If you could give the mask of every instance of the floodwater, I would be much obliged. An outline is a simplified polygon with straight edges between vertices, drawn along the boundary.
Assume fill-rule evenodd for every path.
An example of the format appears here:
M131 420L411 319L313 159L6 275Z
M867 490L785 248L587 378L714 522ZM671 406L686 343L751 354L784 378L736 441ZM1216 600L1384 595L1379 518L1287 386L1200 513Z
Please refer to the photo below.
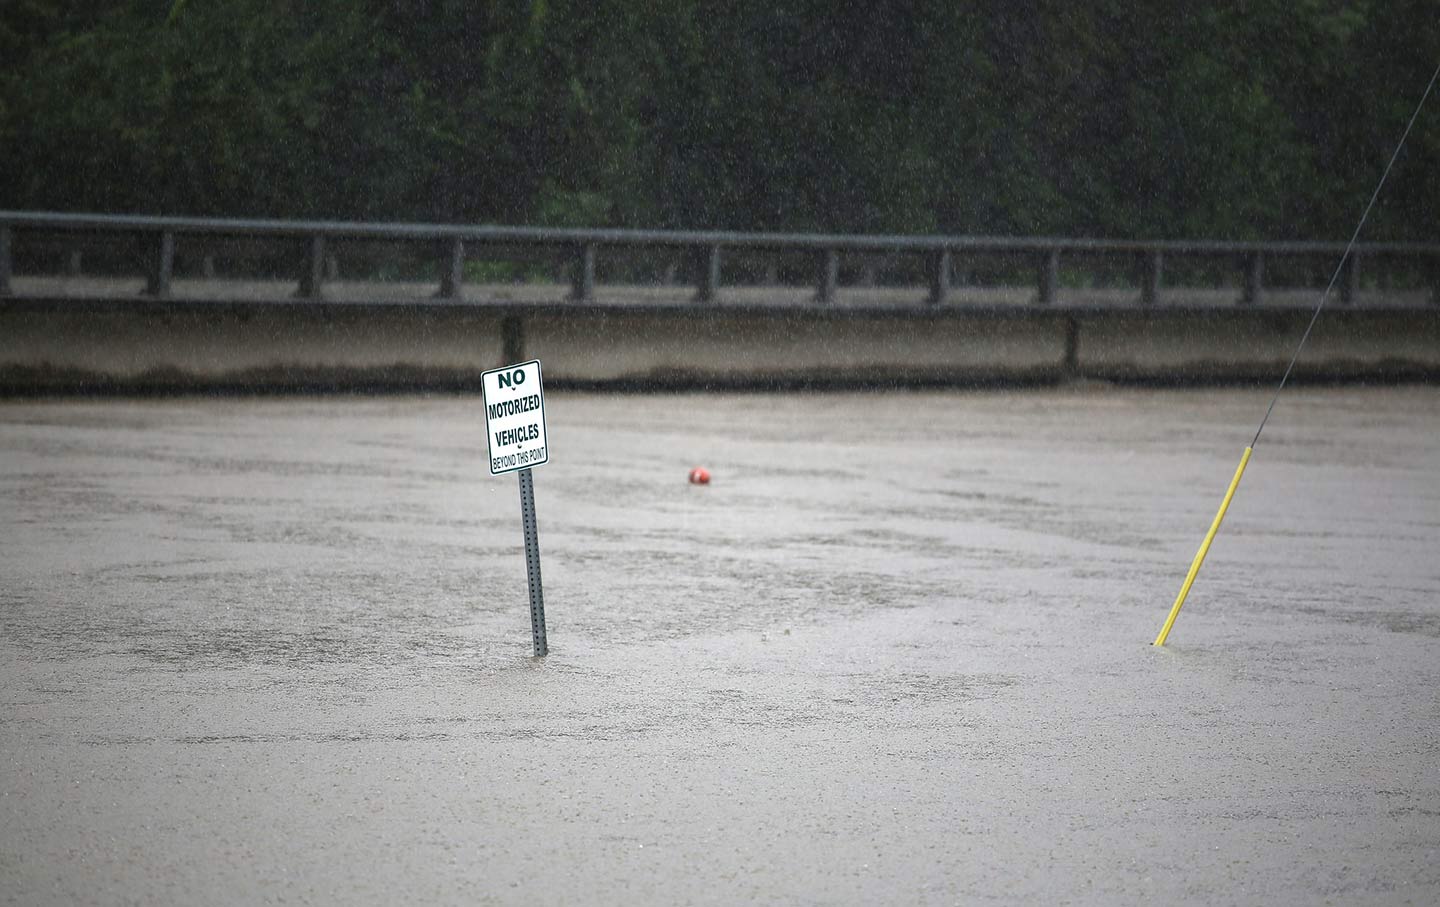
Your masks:
M1163 391L1076 387L1015 393L912 392L802 395L548 395L550 463L534 471L551 655L532 659L516 476L488 476L480 401L465 397L0 402L0 899L18 903L974 903L1434 903L1440 899L1440 392L1433 388L1286 390L1167 648L1150 646L1269 397L1269 390ZM715 475L706 488L685 483L695 464Z

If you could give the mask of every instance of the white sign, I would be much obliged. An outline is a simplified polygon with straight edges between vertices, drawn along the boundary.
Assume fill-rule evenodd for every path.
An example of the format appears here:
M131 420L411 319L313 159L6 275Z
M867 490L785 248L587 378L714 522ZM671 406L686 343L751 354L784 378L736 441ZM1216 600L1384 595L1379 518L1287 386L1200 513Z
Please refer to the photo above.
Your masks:
M540 361L531 361L482 372L482 394L485 411L491 475L497 475L542 464L548 461Z

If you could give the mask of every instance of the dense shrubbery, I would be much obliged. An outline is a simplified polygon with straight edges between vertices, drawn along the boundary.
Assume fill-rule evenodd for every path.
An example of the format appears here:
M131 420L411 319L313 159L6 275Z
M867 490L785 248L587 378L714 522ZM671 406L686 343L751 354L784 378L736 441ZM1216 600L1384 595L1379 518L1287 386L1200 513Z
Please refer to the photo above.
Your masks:
M1248 238L1346 236L1440 53L1440 33L1424 0L1346 3L1335 0L1270 0L1222 5L1106 0L1091 3L921 0L843 5L819 0L543 0L477 3L452 0L191 0L97 4L60 0L12 0L0 8L0 208L691 228ZM1440 204L1440 107L1438 101L1419 125L1369 238L1434 239L1433 212Z

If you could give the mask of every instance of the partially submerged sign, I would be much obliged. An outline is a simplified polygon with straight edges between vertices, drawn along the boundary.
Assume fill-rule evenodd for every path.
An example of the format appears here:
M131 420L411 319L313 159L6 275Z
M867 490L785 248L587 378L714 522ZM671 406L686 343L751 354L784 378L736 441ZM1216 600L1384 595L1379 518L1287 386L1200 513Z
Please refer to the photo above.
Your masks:
M530 361L482 372L482 399L485 409L491 475L518 472L534 650L536 657L544 657L548 651L545 623L536 512L531 467L548 462L540 361Z
M497 475L542 464L548 461L540 361L533 360L487 371L482 374L482 393L485 410L491 474Z

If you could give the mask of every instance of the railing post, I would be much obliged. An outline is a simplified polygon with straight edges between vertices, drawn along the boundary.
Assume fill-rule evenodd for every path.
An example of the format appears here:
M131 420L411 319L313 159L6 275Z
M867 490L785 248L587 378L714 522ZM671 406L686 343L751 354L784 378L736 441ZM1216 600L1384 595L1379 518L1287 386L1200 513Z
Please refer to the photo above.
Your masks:
M1047 305L1053 304L1057 298L1059 279L1059 265L1060 253L1058 249L1052 249L1046 253L1040 265L1038 279L1038 303Z
M1264 259L1262 253L1255 251L1247 258L1244 287L1241 302L1248 305L1259 304L1263 292L1264 276Z
M162 298L170 295L175 247L175 236L172 231L166 230L161 232L154 258L148 269L145 295Z
M6 224L0 224L0 296L8 296L12 294L11 282L12 268L12 234L11 227Z
M822 304L829 304L835 301L837 294L839 278L839 250L830 249L823 252L820 258L819 277L815 301Z
M944 304L947 300L951 285L951 276L952 264L951 253L949 249L942 249L931 256L929 277L930 281L927 300L930 305L937 305Z
M596 246L592 243L587 243L580 247L574 265L572 276L572 286L570 298L577 301L591 301L594 297L596 253Z
M304 267L296 294L299 297L313 299L323 298L324 293L323 289L326 264L325 237L317 234L310 239Z
M1161 250L1154 250L1146 256L1142 287L1142 304L1152 306L1158 303L1160 292L1163 282L1163 254Z
M448 253L441 266L440 285L435 298L452 299L460 299L463 294L465 249L463 239L454 238L449 245Z
M696 254L698 273L697 290L694 299L699 302L711 302L716 299L720 283L721 267L721 248L716 244L705 249L699 250Z
M1348 306L1358 299L1360 270L1359 253L1352 253L1345 264L1341 290L1341 303Z

